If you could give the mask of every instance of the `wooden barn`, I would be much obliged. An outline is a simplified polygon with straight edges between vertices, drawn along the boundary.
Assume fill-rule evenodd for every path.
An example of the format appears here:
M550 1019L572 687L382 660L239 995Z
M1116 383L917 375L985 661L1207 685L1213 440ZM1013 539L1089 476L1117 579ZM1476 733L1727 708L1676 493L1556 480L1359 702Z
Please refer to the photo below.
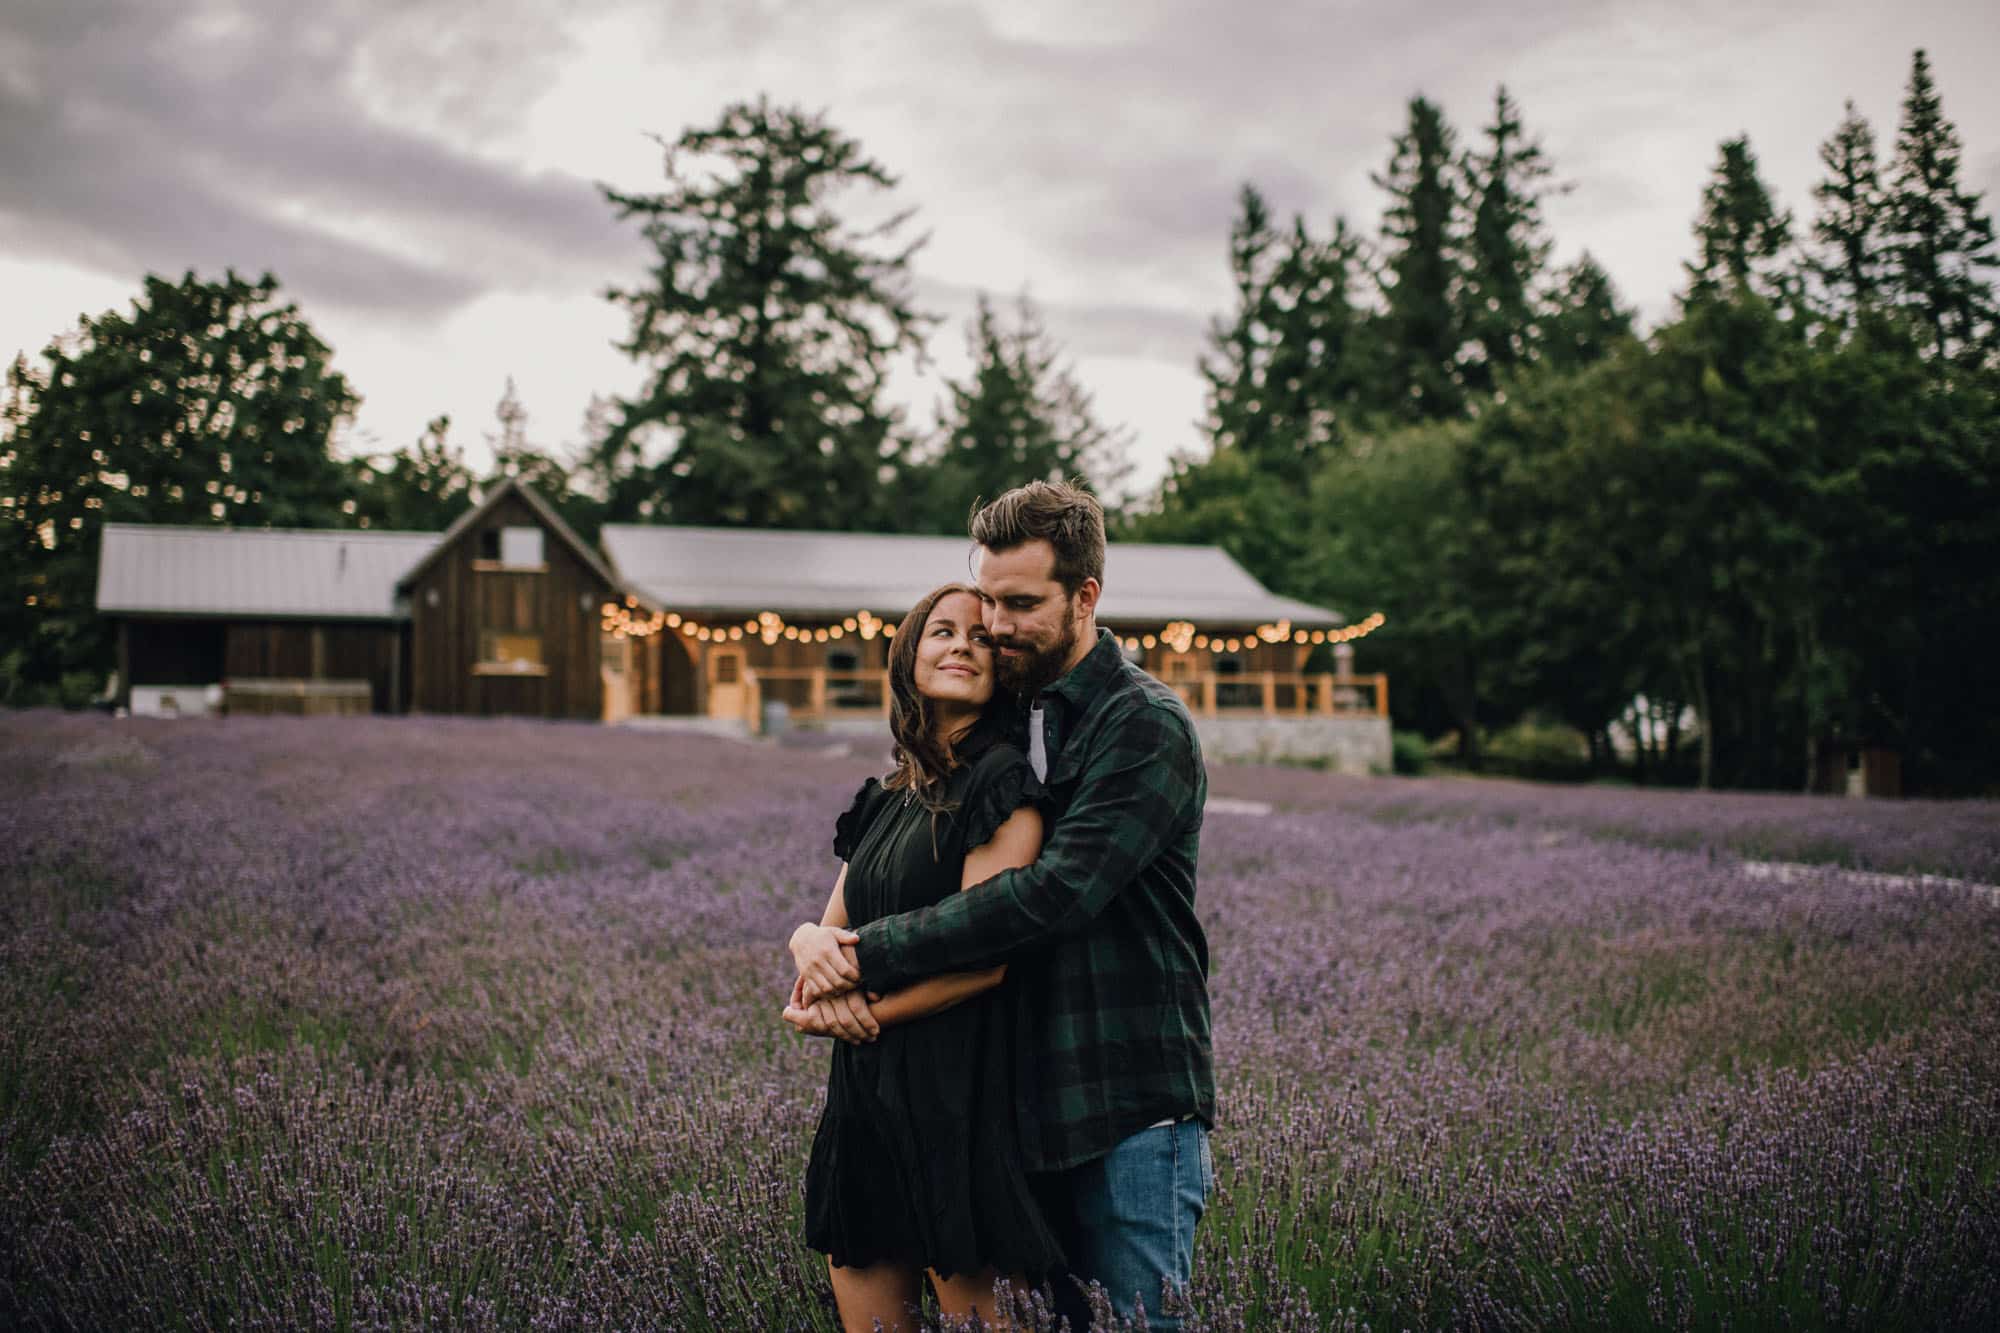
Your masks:
M100 555L97 606L118 625L120 702L138 712L190 711L190 701L217 697L229 712L425 712L597 719L604 715L605 688L600 673L603 607L626 604L624 588L604 564L534 489L509 478L443 533L237 528L106 523Z
M222 711L445 713L617 721L638 716L663 724L753 733L772 723L880 728L886 709L886 648L903 613L937 583L969 580L970 544L966 538L611 524L593 550L530 485L508 478L442 534L105 524L97 606L118 624L122 700L138 712L218 698ZM1379 615L1351 625L1335 612L1272 594L1217 547L1114 542L1109 550L1098 622L1118 634L1129 657L1174 685L1219 738L1249 737L1260 753L1279 752L1311 722L1366 721L1368 755L1387 754L1387 680L1352 672L1352 641L1380 624ZM1258 728L1227 733L1231 718Z

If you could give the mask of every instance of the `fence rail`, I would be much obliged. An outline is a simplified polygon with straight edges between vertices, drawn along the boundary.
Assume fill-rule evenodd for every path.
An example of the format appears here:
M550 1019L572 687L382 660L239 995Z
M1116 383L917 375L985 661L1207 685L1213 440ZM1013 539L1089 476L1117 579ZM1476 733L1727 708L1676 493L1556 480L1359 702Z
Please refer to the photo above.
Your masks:
M1196 715L1214 717L1246 716L1339 717L1388 716L1388 682L1386 674L1354 675L1257 672L1234 674L1206 672L1171 677L1169 681ZM886 670L840 671L812 668L757 668L745 671L744 716L753 728L760 728L765 702L783 702L793 718L813 720L889 713L889 694Z

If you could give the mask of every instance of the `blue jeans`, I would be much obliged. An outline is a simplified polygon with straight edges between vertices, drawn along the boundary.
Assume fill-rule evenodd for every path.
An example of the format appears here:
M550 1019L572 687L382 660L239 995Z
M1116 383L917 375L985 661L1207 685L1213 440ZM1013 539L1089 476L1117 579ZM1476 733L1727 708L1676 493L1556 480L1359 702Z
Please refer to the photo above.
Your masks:
M1190 1280L1195 1229L1213 1187L1214 1175L1207 1129L1197 1120L1143 1129L1122 1140L1107 1154L1061 1174L1054 1209L1061 1215L1058 1228L1070 1256L1070 1275L1079 1282L1098 1281L1104 1285L1118 1315L1129 1320L1142 1300L1151 1330L1180 1330L1180 1316L1161 1314L1164 1283L1184 1289ZM1054 1283L1058 1312L1069 1316L1078 1333L1088 1327L1087 1308L1075 1282L1059 1276Z

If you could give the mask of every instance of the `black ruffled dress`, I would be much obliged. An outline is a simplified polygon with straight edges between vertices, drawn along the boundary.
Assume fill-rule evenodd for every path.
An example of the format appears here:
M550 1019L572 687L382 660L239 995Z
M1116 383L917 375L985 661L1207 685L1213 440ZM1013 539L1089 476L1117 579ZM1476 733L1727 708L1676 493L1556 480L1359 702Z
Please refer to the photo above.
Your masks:
M826 1104L814 1137L806 1175L805 1242L845 1268L891 1261L935 1270L946 1276L990 1269L1037 1278L1062 1264L1062 1250L1028 1186L1016 1128L1014 972L1001 985L937 1014L885 1029L876 1042L857 1046L835 1041ZM843 895L851 925L922 907L959 892L964 857L1021 806L1047 800L1022 751L984 724L959 746L960 765L947 780L947 799L957 807L936 816L934 855L932 814L920 803L869 778L836 823L835 852L849 864Z

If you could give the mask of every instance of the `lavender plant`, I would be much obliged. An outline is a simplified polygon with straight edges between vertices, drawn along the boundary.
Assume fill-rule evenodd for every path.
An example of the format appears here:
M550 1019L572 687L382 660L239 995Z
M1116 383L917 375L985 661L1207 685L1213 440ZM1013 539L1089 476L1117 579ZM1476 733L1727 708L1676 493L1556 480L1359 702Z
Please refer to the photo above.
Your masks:
M35 1328L837 1328L822 1260L800 1243L801 1178L828 1053L780 1025L788 927L819 909L832 877L830 824L871 760L560 723L395 718L150 721L29 711L0 722L0 1324ZM1979 896L1924 883L1893 893L1833 866L1784 881L1746 876L1735 850L1746 829L1820 829L1814 808L1712 797L1663 815L1639 799L1462 806L1456 791L1218 768L1217 789L1282 800L1272 817L1209 816L1200 901L1210 936L1221 1117L1215 1140L1219 1187L1200 1230L1190 1324L1202 1329L1638 1327L1974 1328L2000 1319L2000 912ZM1872 806L1845 844L1965 873L1981 864L1955 807ZM1047 1304L1021 1292L1018 1325L1052 1328Z

